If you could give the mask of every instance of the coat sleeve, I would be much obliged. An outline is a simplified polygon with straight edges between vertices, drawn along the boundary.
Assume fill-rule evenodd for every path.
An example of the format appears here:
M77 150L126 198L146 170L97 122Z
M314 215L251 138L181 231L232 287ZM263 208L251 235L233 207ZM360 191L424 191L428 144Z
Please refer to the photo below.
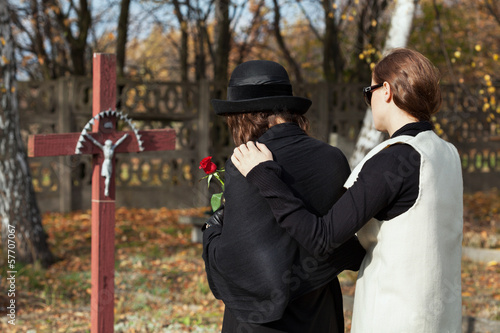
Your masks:
M207 275L207 279L210 287L213 293L216 298L220 299L219 293L218 293L216 285L213 280L212 275L213 277L212 270L217 269L216 254L217 246L220 239L220 235L222 231L222 226L212 226L203 230L203 248L202 257L205 263L205 270Z
M355 235L357 231L379 212L396 200L406 180L402 178L397 181L388 182L384 175L391 174L397 174L401 163L396 157L389 154L375 156L364 165L356 181L342 196L324 216L318 216L309 211L301 199L295 196L289 187L281 178L281 166L273 161L261 163L249 172L247 179L258 188L261 195L265 197L278 223L300 244L311 253L322 256L330 254L343 243ZM382 165L385 170L380 170Z

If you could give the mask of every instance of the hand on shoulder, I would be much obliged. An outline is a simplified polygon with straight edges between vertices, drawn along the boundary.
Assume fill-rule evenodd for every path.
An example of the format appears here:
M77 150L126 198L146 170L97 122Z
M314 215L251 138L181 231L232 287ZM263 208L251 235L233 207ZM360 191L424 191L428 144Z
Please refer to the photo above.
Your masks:
M241 146L235 148L231 157L231 160L236 167L245 178L249 172L256 166L261 163L274 160L271 151L267 148L265 144L250 141L245 144L239 145Z

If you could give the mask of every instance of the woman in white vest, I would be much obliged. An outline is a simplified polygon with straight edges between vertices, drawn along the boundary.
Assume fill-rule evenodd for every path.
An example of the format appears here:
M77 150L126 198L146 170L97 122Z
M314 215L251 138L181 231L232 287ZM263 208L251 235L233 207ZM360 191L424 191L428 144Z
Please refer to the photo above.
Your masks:
M358 274L356 288L351 332L372 333L432 333L461 332L461 248L463 220L461 163L456 148L440 138L432 131L431 116L440 109L441 101L438 71L426 57L415 51L407 49L393 49L374 68L370 87L364 88L365 100L371 106L376 129L388 133L390 138L374 148L354 170L345 184L346 191L325 216L319 217L309 212L281 179L282 168L272 160L272 155L264 144L249 142L235 149L232 160L241 173L258 188L269 204L279 224L304 247L315 255L325 255L356 233L367 252Z

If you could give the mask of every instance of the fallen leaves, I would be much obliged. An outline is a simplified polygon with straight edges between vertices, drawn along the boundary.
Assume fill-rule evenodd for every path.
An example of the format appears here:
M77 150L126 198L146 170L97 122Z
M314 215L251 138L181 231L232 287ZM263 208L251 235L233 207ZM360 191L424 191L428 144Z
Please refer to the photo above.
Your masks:
M462 263L462 302L465 309L465 315L475 317L479 317L494 320L500 320L500 266L497 262L481 263L476 263L465 259Z
M213 297L208 285L201 255L202 249L201 244L191 244L191 227L177 222L181 215L202 216L209 208L203 207L196 209L172 210L164 209L134 209L118 208L116 212L115 243L115 332L150 332L168 329L177 332L188 332L198 329L207 332L219 332L225 305ZM89 210L67 214L44 214L43 222L52 251L60 259L47 270L33 264L19 268L18 281L19 299L18 320L15 330L10 330L5 321L0 320L0 330L8 329L13 332L25 332L31 329L37 332L88 332L90 319L90 263L91 219ZM500 320L500 264L494 261L483 264L464 261L462 267L462 291L464 315ZM467 212L470 226L465 229L483 237L491 234L491 221L498 218L498 214L473 205ZM343 272L340 277L343 293L353 296L357 273ZM489 207L500 206L490 195L472 196L466 200L479 200ZM481 227L472 224L482 214L487 214L488 222L480 222ZM350 325L350 311L346 311L346 328Z
M497 189L469 194L464 194L464 231L463 244L466 246L481 248L500 248L500 194Z
M167 327L177 327L175 331L188 332L194 327L204 327L215 332L220 329L224 304L214 298L208 286L201 256L202 245L190 243L191 226L176 223L180 215L203 216L208 207L195 209L172 210L162 209L130 209L120 208L116 210L115 241L115 331L137 332L158 331ZM27 265L19 270L19 300L22 305L18 308L16 328L18 332L33 330L40 332L85 332L89 330L91 285L90 280L91 218L89 211L66 214L53 213L43 215L43 225L49 236L48 241L52 250L59 260L48 269ZM0 321L0 330L7 329L6 322Z

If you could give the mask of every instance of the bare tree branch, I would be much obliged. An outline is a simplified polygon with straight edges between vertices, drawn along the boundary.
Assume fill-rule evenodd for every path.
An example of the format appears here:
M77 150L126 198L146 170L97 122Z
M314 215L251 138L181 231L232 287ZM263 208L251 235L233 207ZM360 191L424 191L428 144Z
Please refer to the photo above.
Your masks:
M304 81L303 80L300 67L291 55L290 51L287 47L283 38L280 26L281 20L280 7L277 0L273 0L274 6L274 22L273 20L274 34L276 39L279 47L285 58L287 62L291 68L295 76L296 81L300 82Z
M306 18L309 24L309 26L311 30L314 34L318 40L323 41L323 37L321 35L315 27L312 22L312 20L305 9L303 5L301 0L297 0L297 3L303 14Z
M246 31L246 35L245 35L243 40L240 44L238 50L239 57L237 63L243 62L245 57L247 53L247 50L253 46L255 41L259 35L258 31L261 29L262 14L261 10L264 5L264 0L259 0L261 1L257 4L257 8L255 11L250 24Z
M498 1L488 0L484 0L485 5L488 10L492 16L493 16L499 25L500 25L500 9L498 8L494 8L493 5L495 2L497 7L498 7Z

